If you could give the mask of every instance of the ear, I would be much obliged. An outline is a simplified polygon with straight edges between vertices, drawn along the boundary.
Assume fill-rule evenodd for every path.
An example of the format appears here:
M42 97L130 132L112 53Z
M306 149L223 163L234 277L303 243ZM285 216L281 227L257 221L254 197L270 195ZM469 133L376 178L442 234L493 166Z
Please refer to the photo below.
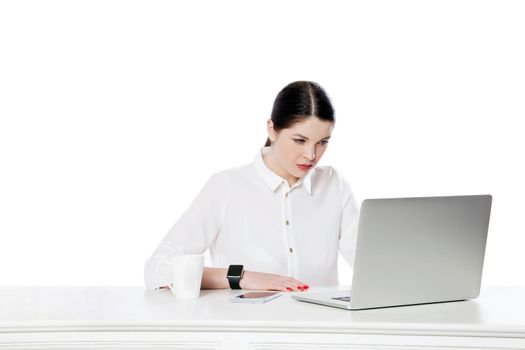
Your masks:
M273 121L270 119L268 119L267 122L267 127L268 137L272 143L276 141L277 137L277 132L275 131Z

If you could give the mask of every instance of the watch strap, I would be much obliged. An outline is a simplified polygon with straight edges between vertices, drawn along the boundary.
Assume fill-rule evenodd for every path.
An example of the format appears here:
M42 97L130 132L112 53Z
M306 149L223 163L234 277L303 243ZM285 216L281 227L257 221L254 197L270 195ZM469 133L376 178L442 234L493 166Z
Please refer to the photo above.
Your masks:
M235 290L236 289L241 289L240 284L241 277L239 276L233 276L235 277L230 276L228 277L227 278L231 289Z

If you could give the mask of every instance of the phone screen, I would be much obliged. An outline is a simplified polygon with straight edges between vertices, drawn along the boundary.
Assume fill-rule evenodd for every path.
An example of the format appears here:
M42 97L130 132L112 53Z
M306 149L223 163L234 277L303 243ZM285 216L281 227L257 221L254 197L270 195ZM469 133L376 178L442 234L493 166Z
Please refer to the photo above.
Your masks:
M244 299L256 299L268 297L277 294L277 292L247 292L247 293L237 296L237 298Z

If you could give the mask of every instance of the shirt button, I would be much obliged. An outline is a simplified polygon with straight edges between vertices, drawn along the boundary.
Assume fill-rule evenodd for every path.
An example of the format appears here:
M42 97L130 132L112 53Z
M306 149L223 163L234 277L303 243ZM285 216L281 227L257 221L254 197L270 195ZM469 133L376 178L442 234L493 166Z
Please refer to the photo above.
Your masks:
M289 248L289 252L292 253L294 252L293 248Z
M287 220L285 221L286 225L289 225L289 221Z

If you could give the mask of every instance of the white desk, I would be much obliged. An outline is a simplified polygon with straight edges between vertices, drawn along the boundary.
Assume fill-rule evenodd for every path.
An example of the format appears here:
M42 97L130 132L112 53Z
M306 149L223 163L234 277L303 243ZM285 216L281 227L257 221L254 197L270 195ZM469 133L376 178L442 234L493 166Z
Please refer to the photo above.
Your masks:
M148 291L141 287L0 287L0 349L255 349L259 350L280 349L408 349L412 350L461 349L525 349L525 288L484 288L478 300L360 311L348 311L295 301L287 294L265 304L233 304L227 299L235 293L227 290L203 291L200 299L187 301L175 300L169 291Z

